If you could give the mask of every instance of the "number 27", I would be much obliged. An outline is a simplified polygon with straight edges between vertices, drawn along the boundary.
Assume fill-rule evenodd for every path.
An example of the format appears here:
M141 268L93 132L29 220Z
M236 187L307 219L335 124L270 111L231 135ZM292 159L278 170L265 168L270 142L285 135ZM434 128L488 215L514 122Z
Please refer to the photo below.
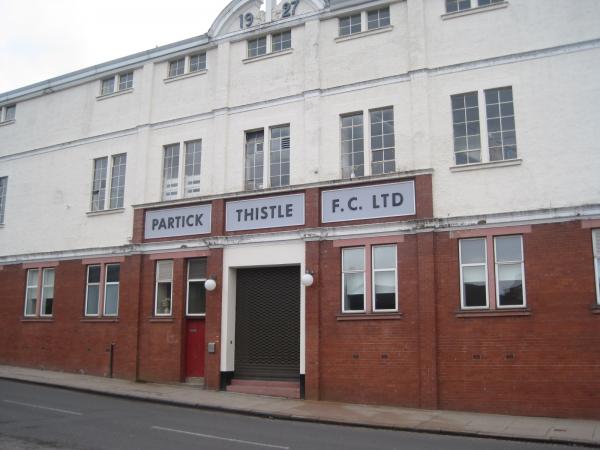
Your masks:
M292 0L291 2L287 2L283 4L283 12L282 17L289 17L295 15L296 10L300 2L300 0Z

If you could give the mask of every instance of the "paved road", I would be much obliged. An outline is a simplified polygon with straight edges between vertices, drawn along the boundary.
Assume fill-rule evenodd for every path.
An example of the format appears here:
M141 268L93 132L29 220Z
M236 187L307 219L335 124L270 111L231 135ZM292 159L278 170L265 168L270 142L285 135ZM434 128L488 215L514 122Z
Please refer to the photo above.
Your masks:
M0 380L0 449L27 450L74 449L78 450L117 449L169 450L173 449L246 450L252 449L309 450L372 450L395 449L408 450L471 449L502 450L524 449L529 450L565 450L575 448L561 446L378 430L284 421L204 411L114 398L21 383Z

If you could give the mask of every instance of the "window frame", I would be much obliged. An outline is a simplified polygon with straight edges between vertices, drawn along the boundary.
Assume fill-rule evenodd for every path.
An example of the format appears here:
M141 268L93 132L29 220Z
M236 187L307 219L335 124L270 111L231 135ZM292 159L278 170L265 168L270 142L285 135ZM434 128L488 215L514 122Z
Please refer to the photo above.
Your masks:
M459 13L465 11L467 11L478 8L483 8L492 6L496 4L500 4L505 2L507 0L445 0L445 10L447 14ZM447 8L450 1L453 1L457 3L457 9L451 11ZM460 2L468 1L469 6L460 9ZM488 1L489 3L481 5L481 1ZM477 2L474 7L473 2Z
M160 201L168 201L201 196L203 191L202 183L203 177L202 173L204 166L203 162L205 155L203 138L197 138L177 142L173 142L162 146L161 162L161 184ZM188 192L188 187L187 182L188 176L186 176L188 148L191 144L200 145L198 166L200 167L199 182L197 185L198 192ZM176 189L170 186L173 193L167 197L166 192L166 183L167 179L165 171L166 154L167 149L177 147L178 163L170 166L172 171L176 168L177 173L176 177L167 178L173 183L177 183Z
M471 237L473 238L458 239L459 253L459 262L460 282L461 304L461 310L487 310L490 308L489 293L489 279L488 263L489 265L488 256L488 240L484 237ZM483 265L484 269L484 276L486 292L485 295L486 301L486 305L482 306L466 306L465 301L464 284L463 267L479 267ZM462 249L461 242L469 240L473 241L478 240L483 240L484 244L484 263L472 263L462 264Z
M193 313L193 314L189 312L190 288L190 283L194 282L198 282L202 283L202 289L205 289L203 284L208 278L206 274L204 278L190 278L190 267L192 261L204 260L207 265L207 258L191 258L186 261L187 266L186 277L186 310L185 308L186 317L206 317L206 302L205 305L205 309L204 313Z
M101 306L102 296L102 279L103 275L102 264L90 264L86 266L86 291L84 309L84 317L90 317L94 318L101 317L101 311L104 309ZM98 286L98 305L96 314L88 314L89 294L89 288L91 285ZM90 283L90 269L93 267L99 267L100 274L98 282Z
M131 71L120 72L108 77L105 77L100 80L100 93L99 98L106 97L123 92L127 92L133 90L133 85L135 76L133 70L129 70ZM126 86L123 88L121 88L121 79L124 77L128 77L131 76L131 79L126 82ZM112 88L109 92L105 92L104 85L108 82L112 82Z
M102 317L118 317L119 315L121 287L121 263L105 263L107 264L102 264L104 273L103 294ZM107 302L106 303L108 289L106 288L110 285L115 285L118 287L117 294L116 314L110 314L106 312L106 308ZM108 282L108 270L110 266L119 266L119 281L115 282Z
M386 5L373 9L366 10L366 23L367 21L366 31L371 31L381 29L387 27L391 25L391 16L390 5ZM377 12L377 21L376 19L377 26L371 27L369 23L373 22L369 20L369 15ZM387 11L387 19L388 23L382 25L381 22L382 22L381 13Z
M358 34L363 32L363 12L362 12L348 14L340 17L338 17L338 37L345 37ZM352 31L353 27L353 21L358 16L358 23L359 27L358 31ZM342 26L342 20L349 20L348 26ZM348 28L348 32L343 34L342 30L345 28Z
M207 70L207 53L205 52L200 52L198 53L190 54L190 55L186 57L188 58L189 62L187 66L188 68L188 73L195 73ZM198 64L198 68L192 69L192 62L194 58L198 58L199 63L203 61L203 64Z
M600 229L592 229L592 238L593 252L595 271L596 299L596 304L600 307Z
M368 165L365 156L365 136L364 111L355 111L357 112L348 113L340 115L340 151L341 173L341 179L353 179L367 176L367 167ZM358 141L359 139L354 139L355 127L354 122L351 127L352 131L352 137L350 140L344 139L344 129L349 127L344 127L344 119L353 118L357 117L360 116L360 126L362 129L362 137L360 138L362 145L362 156L363 160L362 169L362 174L355 174L355 167L360 167L361 165L354 164L355 160L353 155L358 154L361 152L355 151L354 141ZM351 150L349 154L352 164L346 168L344 165L344 142L351 142ZM345 169L351 170L348 176L345 175Z
M112 211L124 208L125 203L127 164L127 153L120 153L100 157L92 159L92 180L90 204L90 213L101 213L105 211ZM101 207L95 207L94 195L97 190L95 189L96 177L96 161L106 160L106 166L104 170L104 181L105 185L103 189L98 190L98 192L103 192L102 198L99 197L99 204ZM124 164L118 164L123 167L123 172L116 177L117 180L122 180L122 187L120 181L117 187L117 195L113 197L115 174L115 162L119 157L124 157ZM116 198L117 202L116 206L111 206ZM121 199L120 204L117 200Z
M40 298L40 282L41 284L40 275L42 272L42 268L38 267L27 269L26 273L25 294L25 302L24 306L23 315L26 318L34 318L39 317L41 299ZM30 314L27 313L28 308L28 304L29 294L30 289L35 289L35 303L34 312ZM37 273L36 278L36 285L29 284L30 279L29 274L34 271L38 272Z
M154 308L154 317L172 317L173 315L174 304L173 295L174 285L174 260L157 260L155 266L155 285ZM159 283L170 283L170 309L168 313L158 313L158 289ZM160 268L161 263L170 262L171 268L171 275L170 282L164 281L159 281L160 271L159 266Z
M371 294L372 310L373 313L394 313L399 311L399 298L398 287L399 283L398 278L398 261L397 244L382 244L380 245L371 245L371 286L372 290ZM395 289L394 293L395 295L395 307L392 309L376 309L376 279L375 274L378 272L392 272L393 270ZM391 247L394 251L394 265L393 269L388 268L384 269L376 269L375 258L375 249L383 247Z
M509 309L527 308L526 284L525 273L525 269L524 265L525 261L523 239L523 235L502 235L502 236L493 236L494 248L494 271L496 287L496 307L498 310ZM515 265L520 263L521 273L523 304L521 305L500 305L499 272L499 266L504 265ZM507 238L510 237L519 237L520 239L521 261L508 261L498 262L497 244L498 238Z
M520 161L517 134L517 126L516 122L517 110L515 102L515 92L514 85L506 85L497 87L471 90L450 95L450 110L452 129L452 146L453 152L454 168L458 168L481 165L509 163L517 161ZM487 93L498 90L498 91L509 88L511 92L512 116L504 116L504 118L512 117L514 124L514 129L507 131L514 133L515 142L514 147L515 156L511 158L504 158L504 144L502 148L503 159L492 159L491 155L490 138L490 133L488 127L488 112ZM478 150L474 148L469 150L468 138L468 134L464 136L467 141L466 148L457 152L456 147L455 123L453 99L459 96L464 96L477 93L477 102L478 116L477 121L479 125L479 161L468 162L468 154ZM462 153L467 154L467 163L458 163L457 158L457 153ZM503 116L492 117L491 120L497 119L501 121ZM468 133L468 124L476 121L463 122L467 129ZM465 104L465 114L468 109Z
M247 52L246 56L248 59L257 58L269 54L269 35L261 35L247 40ZM258 53L259 49L262 49L263 47L260 43L264 38L264 48L264 52ZM255 47L252 46L256 43ZM257 54L252 54L255 52Z
M271 33L271 53L275 53L291 49L292 47L292 34L291 29L287 29L289 30L285 30L275 33ZM275 38L280 38L279 44L282 48L275 49L276 42ZM289 34L289 39L285 39L285 36ZM286 47L283 45L289 43Z
M47 267L41 268L41 272L42 278L41 282L40 303L40 307L39 316L43 318L49 318L53 317L54 309L54 304L56 284L56 269L53 267ZM54 276L52 285L51 285L53 293L52 300L52 311L49 315L44 313L46 304L48 299L45 296L45 289L51 286L46 284L46 274L50 271L54 272Z
M8 104L0 107L0 123L3 124L8 124L16 121L16 109L17 103L12 103L14 104ZM12 115L9 119L9 111L12 111Z
M0 177L0 226L5 225L6 207L7 198L8 182L8 176Z
M393 106L378 108L368 110L369 116L369 126L367 131L369 142L369 153L368 157L369 161L369 169L365 169L365 174L372 175L383 175L396 172L396 130L394 108ZM382 147L374 149L373 142L373 135L372 131L374 123L373 119L373 115L380 112L382 113L382 121L381 120L382 133L380 136L382 140ZM392 132L393 143L393 147L385 147L385 136L390 136L385 134L383 127L386 122L383 116L386 111L391 111L393 134ZM383 152L383 159L380 161L375 161L374 154L375 151L379 151ZM375 173L374 166L375 163L382 163L382 173ZM389 160L385 159L385 152L391 150L393 153L393 159ZM393 163L393 170L389 171L385 170L386 163ZM363 129L363 137L365 132Z
M341 249L341 295L341 310L342 314L365 314L367 311L367 300L366 296L367 280L366 278L367 274L367 251L365 246L351 246L349 247L345 247ZM363 308L360 310L346 310L345 305L345 293L346 295L345 287L346 273L363 273ZM363 271L344 271L344 254L346 251L360 249L363 251Z
M268 155L265 156L266 161L263 171L267 178L268 182L267 187L286 187L291 185L291 154L292 150L291 145L291 127L289 123L287 124L277 125L269 127L269 140ZM282 130L287 128L288 132L288 136L273 137L273 131L277 129ZM273 141L278 139L280 143L280 147L278 151L273 151ZM287 174L282 173L286 163L283 160L283 155L287 150ZM279 175L273 175L273 165L279 165ZM274 153L279 153L279 162L274 164L273 159ZM275 177L279 179L279 184L273 184L273 178ZM284 148L284 144L287 138L287 148ZM283 183L284 177L287 177L287 183Z

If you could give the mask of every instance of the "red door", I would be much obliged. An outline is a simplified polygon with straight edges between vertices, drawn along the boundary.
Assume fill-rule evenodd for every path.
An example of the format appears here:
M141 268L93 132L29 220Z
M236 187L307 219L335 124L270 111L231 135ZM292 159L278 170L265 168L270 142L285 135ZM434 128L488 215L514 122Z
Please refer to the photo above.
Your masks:
M186 378L199 377L204 377L205 351L205 321L203 320L187 320L186 343Z

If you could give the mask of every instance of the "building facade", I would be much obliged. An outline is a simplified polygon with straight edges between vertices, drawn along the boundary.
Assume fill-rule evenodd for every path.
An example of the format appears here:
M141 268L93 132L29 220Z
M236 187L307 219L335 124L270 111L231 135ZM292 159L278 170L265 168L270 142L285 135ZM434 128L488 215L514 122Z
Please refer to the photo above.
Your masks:
M207 388L298 396L313 399L543 416L600 418L600 113L600 8L596 0L496 0L280 1L234 0L222 11L207 34L83 70L0 95L0 363L147 381L176 382L200 378Z

